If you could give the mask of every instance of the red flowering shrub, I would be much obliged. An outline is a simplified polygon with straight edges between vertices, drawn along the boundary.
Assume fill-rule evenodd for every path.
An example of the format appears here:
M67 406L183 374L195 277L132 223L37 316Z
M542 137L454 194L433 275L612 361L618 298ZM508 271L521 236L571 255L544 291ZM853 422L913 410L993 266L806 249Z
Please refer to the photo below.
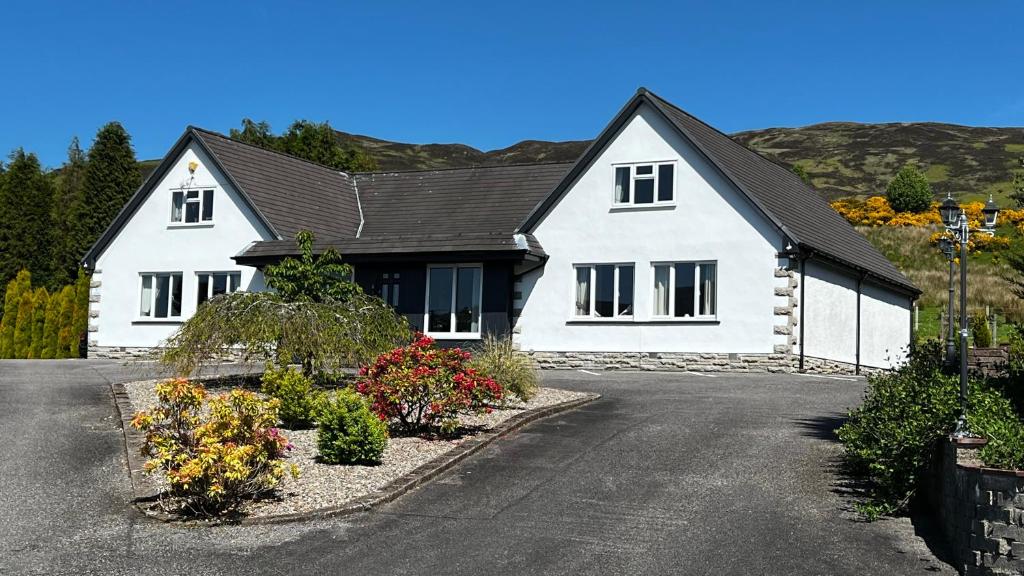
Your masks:
M357 390L370 399L372 409L382 420L393 421L403 432L414 433L435 430L450 432L457 426L457 415L461 412L489 412L492 404L502 400L503 388L492 379L467 366L471 354L460 349L442 349L435 346L432 338L417 333L415 340L410 344L379 356L374 363L361 369Z

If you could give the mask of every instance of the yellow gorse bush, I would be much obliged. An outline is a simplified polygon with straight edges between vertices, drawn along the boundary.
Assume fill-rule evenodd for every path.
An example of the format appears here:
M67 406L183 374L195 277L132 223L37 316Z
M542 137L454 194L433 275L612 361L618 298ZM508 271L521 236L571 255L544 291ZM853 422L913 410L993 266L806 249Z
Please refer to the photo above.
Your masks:
M284 464L283 455L292 447L276 427L279 402L273 399L266 400L249 391L236 389L210 398L203 386L183 379L173 379L156 384L158 405L134 415L131 425L147 434L141 452L149 458L144 468L147 473L163 473L169 487L167 495L179 499L184 510L204 515L218 514L235 508L245 499L259 495L275 488L287 473L297 477L297 467Z

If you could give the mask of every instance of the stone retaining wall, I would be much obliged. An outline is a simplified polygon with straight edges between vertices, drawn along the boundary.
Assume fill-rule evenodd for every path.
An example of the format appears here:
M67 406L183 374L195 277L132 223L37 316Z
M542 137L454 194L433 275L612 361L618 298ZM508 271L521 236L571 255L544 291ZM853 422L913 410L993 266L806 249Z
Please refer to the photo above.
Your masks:
M981 439L951 439L943 446L929 496L933 511L941 526L955 566L962 575L995 575L1024 574L1024 471L999 470L982 467L975 453L986 442Z
M971 372L986 377L997 377L1006 375L1009 359L1009 352L1008 347L994 347L990 348L968 348L968 367Z
M799 367L799 356L792 354L756 354L645 352L620 353L616 352L548 352L530 351L525 353L542 369L572 369L674 371L722 372L766 372L781 373L796 372ZM823 374L854 374L855 365L825 359L805 357L805 371ZM861 372L866 373L874 370L862 367Z

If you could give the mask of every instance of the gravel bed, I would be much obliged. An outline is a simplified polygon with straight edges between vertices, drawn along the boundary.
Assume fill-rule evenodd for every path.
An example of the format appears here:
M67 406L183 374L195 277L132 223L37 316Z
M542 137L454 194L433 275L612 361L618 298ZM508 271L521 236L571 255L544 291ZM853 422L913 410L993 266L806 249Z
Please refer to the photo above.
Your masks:
M493 428L522 412L584 397L583 393L551 388L540 388L535 396L528 403L515 402L486 414L461 416L460 421L467 433L454 439L428 439L417 437L398 437L390 439L379 466L329 465L317 462L316 430L283 431L294 446L286 460L297 465L299 469L299 479L286 478L275 497L248 504L242 512L248 516L261 517L307 512L323 508L337 506L379 490L422 465L442 456L476 435ZM157 402L154 390L156 379L127 383L125 387L134 410L140 410ZM148 476L146 489L155 493L161 489L161 483L157 477Z

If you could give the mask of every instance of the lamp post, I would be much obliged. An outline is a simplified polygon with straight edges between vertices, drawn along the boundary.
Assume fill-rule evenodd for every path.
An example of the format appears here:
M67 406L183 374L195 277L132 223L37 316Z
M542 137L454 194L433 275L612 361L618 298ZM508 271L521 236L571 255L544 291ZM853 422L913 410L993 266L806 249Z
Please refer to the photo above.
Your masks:
M968 338L967 297L967 254L970 231L966 215L949 194L939 208L941 218L946 229L960 245L960 397L961 411L953 436L965 437L970 435L966 422L968 390L967 373L967 342ZM991 196L983 209L984 223L978 232L994 235L996 222L999 210Z
M955 248L953 240L945 236L939 239L939 245L940 249L947 259L949 268L948 275L948 298L947 321L948 328L945 360L946 366L952 366L955 361L956 346L955 343L954 310L954 301L955 291L954 284L955 262Z

